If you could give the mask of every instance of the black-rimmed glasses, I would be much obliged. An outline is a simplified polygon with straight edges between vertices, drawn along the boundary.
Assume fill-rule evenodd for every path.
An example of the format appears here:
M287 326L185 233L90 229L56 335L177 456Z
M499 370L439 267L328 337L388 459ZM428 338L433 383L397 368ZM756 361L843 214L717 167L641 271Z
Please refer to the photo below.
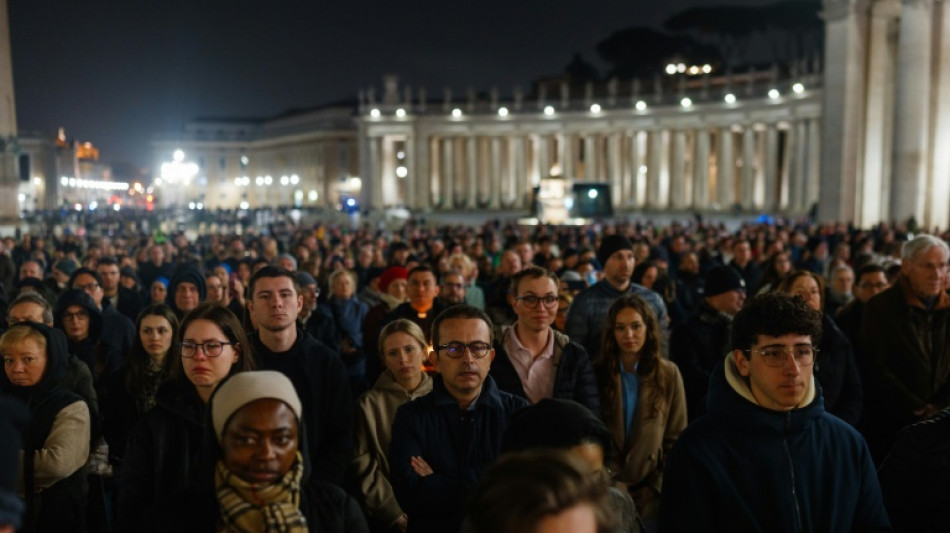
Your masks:
M183 342L178 345L181 353L181 357L188 359L194 358L200 348L207 358L212 358L220 356L223 352L224 346L235 344L231 342L210 341L203 343Z
M546 308L552 308L556 306L558 301L558 296L549 295L541 297L533 295L515 297L515 300L519 300L526 306L530 308L536 308L540 302Z
M483 342L475 342L467 344L460 342L451 342L434 347L439 351L451 358L456 359L462 358L466 350L470 352L473 358L479 359L485 357L490 353L492 348L490 344Z

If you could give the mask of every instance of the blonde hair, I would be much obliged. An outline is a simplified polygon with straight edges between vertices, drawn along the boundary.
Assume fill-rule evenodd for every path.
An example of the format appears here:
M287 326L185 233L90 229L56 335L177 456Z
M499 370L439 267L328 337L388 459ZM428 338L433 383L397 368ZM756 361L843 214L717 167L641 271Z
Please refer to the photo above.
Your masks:
M47 341L45 336L39 331L34 328L24 324L15 324L8 329L0 338L0 353L4 353L28 339L34 340L45 354L47 347Z
M408 335L418 342L423 352L427 351L427 342L424 334L420 327L415 323L406 319L397 319L383 327L380 333L378 342L379 354L381 358L385 357L384 348L384 343L387 338L395 333L401 332Z

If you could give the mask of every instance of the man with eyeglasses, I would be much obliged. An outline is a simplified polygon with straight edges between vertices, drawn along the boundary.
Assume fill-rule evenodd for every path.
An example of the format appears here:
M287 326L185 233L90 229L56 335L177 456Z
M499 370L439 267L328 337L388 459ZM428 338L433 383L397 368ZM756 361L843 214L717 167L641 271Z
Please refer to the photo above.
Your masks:
M894 284L866 302L861 326L859 346L867 365L866 423L864 430L876 459L881 461L893 445L896 435L902 427L928 418L950 404L950 299L946 292L950 248L945 241L930 235L920 235L903 245L900 272Z
M854 298L839 309L834 319L835 323L851 343L855 361L861 374L865 401L872 392L868 389L868 378L867 374L868 366L867 358L861 353L860 332L863 313L870 298L884 291L888 286L885 270L883 266L876 264L868 264L858 270L856 282L853 289Z
M863 437L851 426L825 411L822 393L813 375L816 349L822 330L821 315L793 296L772 292L754 297L733 319L731 350L711 375L706 415L693 422L681 433L666 462L658 528L662 531L891 531L883 505L880 486L871 456Z
M339 331L333 314L324 306L319 305L318 300L320 293L320 289L314 277L306 272L299 271L294 273L300 287L302 302L301 312L298 316L298 323L302 325L304 330L338 354L340 350L339 341Z
M512 326L505 328L495 346L496 359L491 367L491 375L500 389L527 399L533 404L545 398L561 398L575 401L587 407L595 414L600 414L600 404L595 374L586 350L566 335L554 330L552 326L558 310L558 291L559 281L554 273L538 266L530 266L513 275L509 302L518 318Z
M439 374L433 377L433 392L399 407L394 420L390 456L392 482L397 501L408 516L410 530L415 533L439 533L459 531L464 515L464 502L477 481L482 470L496 459L507 422L514 411L529 404L525 399L500 391L488 374L494 356L491 322L483 311L467 305L456 305L448 308L435 318L432 331L433 350L430 355L437 364Z

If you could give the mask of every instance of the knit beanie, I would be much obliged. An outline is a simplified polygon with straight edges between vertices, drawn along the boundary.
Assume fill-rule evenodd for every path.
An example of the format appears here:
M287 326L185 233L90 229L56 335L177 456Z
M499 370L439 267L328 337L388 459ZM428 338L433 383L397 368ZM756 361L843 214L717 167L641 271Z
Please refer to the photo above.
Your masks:
M408 279L408 271L405 267L397 266L393 266L386 269L381 276L378 284L380 292L386 292L391 282L397 279Z
M260 399L275 399L283 402L289 406L300 422L302 414L302 404L291 381L282 372L266 370L236 373L218 386L211 400L212 423L217 440L220 444L227 423L233 414L245 405Z
M603 238L600 246L597 252L596 257L601 266L606 265L607 260L616 252L622 250L633 250L633 243L623 235L613 234Z
M719 265L711 269L707 275L705 284L703 288L704 296L709 297L714 296L735 290L746 290L746 286L745 282L739 273L732 267Z

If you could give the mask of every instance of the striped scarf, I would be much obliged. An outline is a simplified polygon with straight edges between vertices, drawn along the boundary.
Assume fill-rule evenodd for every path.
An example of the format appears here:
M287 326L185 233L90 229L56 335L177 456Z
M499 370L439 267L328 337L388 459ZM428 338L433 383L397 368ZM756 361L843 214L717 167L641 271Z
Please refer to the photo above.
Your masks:
M229 470L222 461L218 461L215 471L215 484L221 519L218 528L219 532L253 533L262 532L280 532L295 533L308 531L306 519L299 510L301 481L303 474L302 456L298 450L296 462L293 467L275 483L268 485L249 483L240 478Z

